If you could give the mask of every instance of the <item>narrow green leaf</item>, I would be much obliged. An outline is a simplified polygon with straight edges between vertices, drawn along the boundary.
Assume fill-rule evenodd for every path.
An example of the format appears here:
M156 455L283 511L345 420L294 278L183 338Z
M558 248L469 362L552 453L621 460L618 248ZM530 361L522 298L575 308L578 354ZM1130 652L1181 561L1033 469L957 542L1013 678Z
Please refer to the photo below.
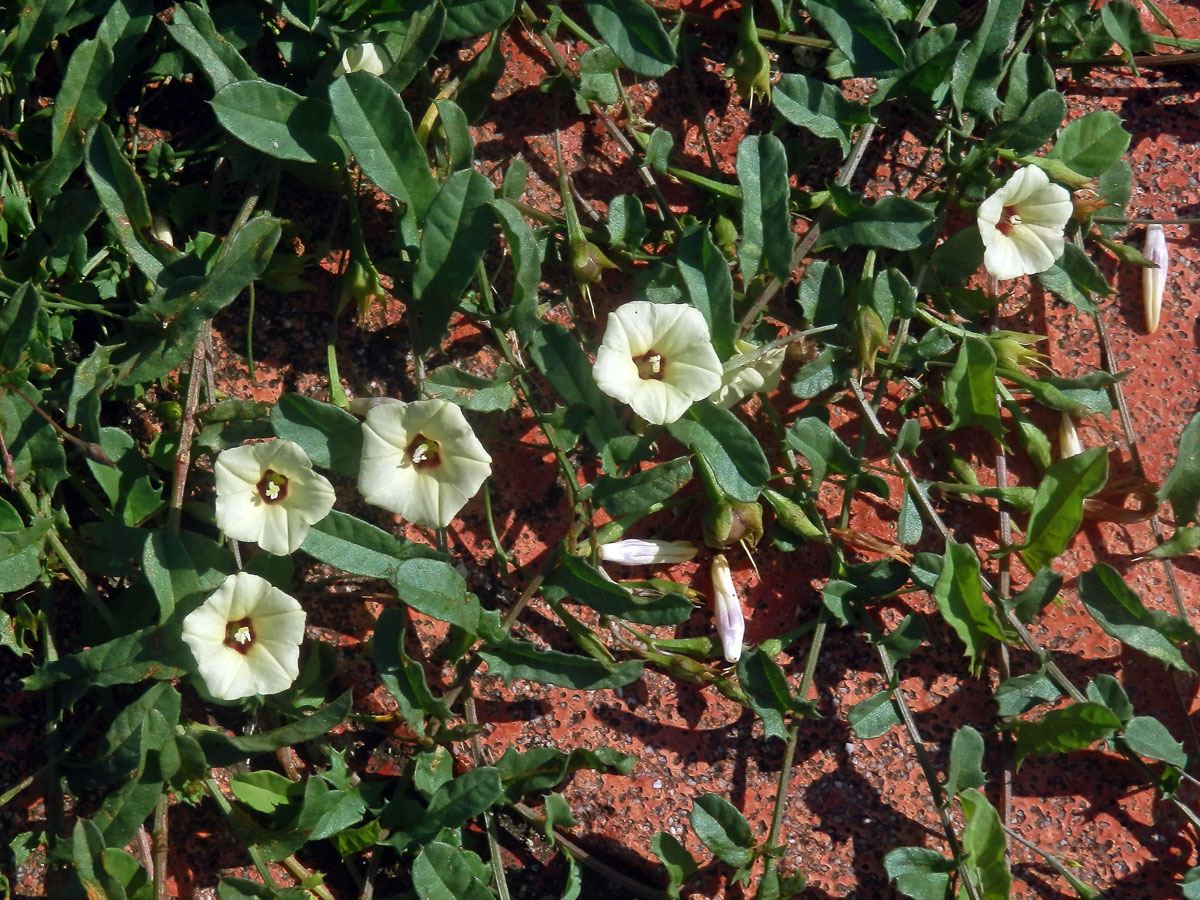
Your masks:
M445 41L460 40L478 36L501 28L513 15L515 7L515 0L449 0L445 5L447 14L445 28L442 37Z
M968 788L980 788L986 783L986 777L982 769L985 747L983 737L972 726L964 725L957 730L952 739L944 788L947 796L953 796Z
M230 83L216 92L211 104L219 122L230 134L249 146L271 157L300 162L336 165L344 162L344 153L333 135L333 114L329 103L322 98L303 96L287 88L258 78Z
M968 338L963 341L954 365L945 380L943 399L953 418L948 428L953 429L979 425L995 437L1000 438L1003 432L996 397L996 385L995 381L996 359L993 349L987 342Z
M977 675L982 666L982 659L989 638L1004 639L982 594L979 560L972 546L949 541L946 546L945 562L934 588L934 596L943 617L952 627L966 646L972 672Z
M1177 529L1171 537L1144 555L1144 559L1164 559L1187 555L1200 548L1200 526L1192 525Z
M1123 127L1120 117L1108 110L1096 110L1070 122L1063 130L1047 158L1060 160L1072 170L1086 177L1096 177L1102 174L1114 163L1121 159L1130 144L1131 136Z
M899 892L912 900L946 900L950 876L955 867L954 861L931 849L920 847L899 847L888 852L883 860L885 870Z
M1063 708L1050 711L1037 722L1014 721L1010 726L1015 736L1014 761L1018 769L1025 758L1031 755L1059 754L1087 748L1097 741L1109 739L1121 726L1120 720L1106 707L1092 702L1077 702Z
M1196 413L1191 419L1180 435L1176 459L1171 471L1158 492L1159 501L1170 500L1175 517L1176 525L1200 522L1200 413Z
M707 225L700 223L687 229L679 239L677 254L678 265L688 299L703 314L711 335L713 344L720 358L727 359L735 354L734 343L736 335L733 308L732 279L726 259L712 240Z
M537 311L541 278L542 251L536 236L523 215L513 204L511 200L501 198L492 201L492 208L503 231L513 263L514 273L510 306L501 312L503 320L515 327L523 345L528 345L537 329L541 324Z
M316 467L328 469L348 478L357 478L362 446L362 430L360 421L344 410L298 393L284 393L277 401L270 414L271 424L279 438L292 441L300 445Z
M25 354L37 324L37 318L40 307L40 294L31 282L26 282L19 287L14 294L4 300L3 306L0 310L0 374L6 374L16 369Z
M422 544L406 541L352 516L336 510L312 527L300 549L316 559L350 573L370 577L386 579L393 577L400 563L411 558L434 555L434 551Z
M770 468L759 442L735 415L704 400L693 405L682 419L667 426L672 436L701 456L711 468L720 489L733 499L745 502L754 502L770 476Z
M164 266L147 247L143 235L149 232L151 225L151 215L143 186L134 168L125 157L108 127L101 121L89 131L85 146L85 163L90 178L110 222L116 230L123 250L148 279L156 283Z
M498 676L507 684L519 679L582 690L622 687L640 678L643 665L640 661L630 661L614 665L607 665L589 657L552 650L541 651L529 643L512 639L485 644L478 652L487 664L489 672Z
M1171 667L1184 671L1191 671L1177 644L1200 639L1200 635L1185 621L1162 612L1147 609L1139 596L1125 582L1117 570L1105 563L1097 563L1093 568L1079 577L1078 588L1080 600L1105 633Z
M388 33L384 44L394 64L383 75L384 80L398 93L403 91L417 74L421 71L441 40L448 18L446 4L433 0L418 0L419 3L406 4L404 16L407 28L404 32L394 31Z
M365 174L379 187L398 201L413 207L418 223L422 223L439 188L430 171L428 157L416 137L408 111L395 91L376 76L366 72L353 72L343 77L334 79L329 86L329 99L340 134Z
M1176 740L1162 722L1155 718L1147 716L1138 716L1129 720L1124 727L1123 736L1129 748L1141 756L1162 761L1181 769L1185 767L1188 760L1182 742Z
M975 789L968 789L958 794L966 821L962 835L964 869L979 888L982 900L1010 900L1011 895L1012 877L1006 854L1007 849L1005 831L999 815L984 795Z
M759 273L760 263L765 261L766 268L782 282L791 278L791 259L794 243L788 207L790 193L786 153L782 142L772 134L747 136L738 146L736 169L742 192L742 239L738 248L738 258L744 280L749 281Z
M622 63L636 74L654 78L662 77L675 66L676 55L675 47L654 10L641 0L585 0L584 6L603 41L610 46Z
M548 597L555 600L570 599L602 613L636 623L657 625L680 624L690 617L693 607L690 601L681 593L671 593L652 600L638 599L626 588L605 578L599 571L578 557L565 556L545 580L544 591Z
M593 484L592 499L616 520L626 516L641 516L657 510L661 504L682 489L692 479L693 469L691 460L685 456L627 476L619 477L600 475Z
M788 715L797 707L797 701L789 688L786 677L776 661L758 646L741 655L737 665L738 681L755 713L762 719L765 736L786 739L789 734L786 727Z
M398 704L399 711L408 726L418 734L425 734L425 717L430 714L443 719L450 717L450 711L428 688L423 668L405 653L403 646L405 616L401 609L390 607L382 612L376 622L372 642L372 655L381 682Z
M887 18L881 13L877 5L865 0L803 0L804 8L825 30L850 63L850 71L856 76L879 76L894 72L903 66L905 53Z
M842 251L856 246L877 247L904 251L919 249L934 237L934 211L929 205L895 195L888 195L869 205L862 203L860 195L847 196L849 202L838 207L839 215L824 223L818 247L833 246Z
M1024 2L1020 0L990 0L979 23L965 48L959 53L955 61L951 77L951 94L955 107L963 111L969 110L989 116L1000 103L997 90L1004 71L1004 60L1010 44L1013 39Z
M281 748L305 742L323 736L346 719L352 704L352 694L348 690L336 700L308 716L272 730L256 734L237 736L226 735L223 730L194 726L188 727L188 732L202 747L210 766L227 766L253 755L272 753Z
M471 769L440 786L430 798L427 814L430 820L429 825L437 828L458 828L471 818L482 813L496 803L503 795L499 772L495 767L482 766Z
M716 794L706 793L696 800L689 815L689 820L697 836L704 845L726 864L739 868L748 865L754 858L753 850L755 843L749 824L741 813L728 801Z
M790 122L806 129L818 137L837 140L844 154L848 154L854 127L869 123L871 117L869 111L860 104L847 100L840 90L831 84L797 73L784 73L773 87L771 99L777 110Z
M1024 543L1013 549L1020 549L1026 566L1034 573L1047 566L1063 552L1082 522L1084 499L1098 492L1108 480L1106 448L1097 447L1050 465L1037 489Z
M667 894L674 899L680 896L679 887L698 870L698 865L688 850L672 835L666 832L656 832L651 839L651 849L665 867L668 877Z
M416 558L403 561L388 578L405 604L426 615L454 625L473 635L479 635L484 612L476 596L467 592L465 580L449 563L438 560Z
M170 22L166 25L167 32L194 60L208 79L214 92L238 81L250 81L258 76L238 53L236 48L218 31L207 11L201 5L191 2L176 3Z
M847 715L848 721L857 738L861 740L875 739L884 735L892 728L902 723L893 701L893 691L889 689L873 695L850 708Z

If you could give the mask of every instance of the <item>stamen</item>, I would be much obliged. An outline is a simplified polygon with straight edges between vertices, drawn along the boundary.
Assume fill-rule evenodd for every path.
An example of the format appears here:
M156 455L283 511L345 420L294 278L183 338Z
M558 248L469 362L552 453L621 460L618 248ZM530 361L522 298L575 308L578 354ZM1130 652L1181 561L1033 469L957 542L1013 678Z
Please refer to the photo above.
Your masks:
M263 474L257 485L257 490L260 497L265 503L277 503L285 500L288 492L288 477L272 469L268 469Z
M255 640L255 634L252 621L248 616L238 620L227 623L226 629L225 646L242 654L248 653Z

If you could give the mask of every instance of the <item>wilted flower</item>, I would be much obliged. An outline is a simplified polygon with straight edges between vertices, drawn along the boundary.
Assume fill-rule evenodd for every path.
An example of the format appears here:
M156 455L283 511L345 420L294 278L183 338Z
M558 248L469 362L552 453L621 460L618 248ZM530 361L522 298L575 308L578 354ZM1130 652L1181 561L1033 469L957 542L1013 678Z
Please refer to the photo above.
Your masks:
M373 405L366 413L363 428L364 441L359 477L359 489L367 502L389 510L415 523L431 527L446 527L491 474L491 458L475 435L460 408L445 400L426 400L409 403L394 400Z
M1059 426L1059 442L1060 458L1062 459L1081 454L1083 449L1072 417L1065 412L1061 412Z
M760 352L755 345L740 339L735 342L735 349L739 355L733 358L723 373L721 386L709 397L718 407L729 408L752 393L761 391L768 392L774 391L780 382L782 365L788 349L783 346Z
M334 78L358 71L365 71L378 76L383 75L389 67L390 63L377 45L369 42L348 47L344 52L341 59L333 72Z
M219 455L214 466L216 485L216 525L224 534L237 540L257 542L263 550L278 555L290 554L301 546L311 526L325 518L333 507L335 496L331 483L323 476L313 471L310 459L298 444L287 440L275 440L226 450Z
M235 700L258 694L272 694L287 689L298 676L299 647L304 635L305 613L296 600L257 575L241 571L226 578L219 588L199 607L186 616L183 623L183 638L196 660L200 676L212 697L223 700Z
M724 658L731 663L737 662L741 655L745 626L741 602L733 582L728 562L723 554L717 554L713 559L711 567L715 606L715 627L722 644Z
M625 539L602 545L598 549L600 560L626 565L675 564L692 559L697 554L697 548L691 541L671 541L636 539Z
M1157 330L1160 320L1162 301L1169 269L1169 255L1162 225L1152 224L1147 226L1143 254L1149 260L1158 268L1144 268L1143 273L1143 294L1146 328L1149 333L1153 333Z
M706 398L721 387L723 368L711 343L707 325L700 311L685 304L657 304L646 301L632 301L610 313L604 337L596 355L593 374L597 384L604 393L627 404L641 417L654 424L668 424L680 418L695 401Z
M998 191L987 198L978 208L977 223L985 249L984 265L989 274L1001 280L1039 273L1048 270L1064 252L1064 230L1073 210L1070 195L1066 188L1049 182L1047 175L1039 168L1033 165L1018 169Z

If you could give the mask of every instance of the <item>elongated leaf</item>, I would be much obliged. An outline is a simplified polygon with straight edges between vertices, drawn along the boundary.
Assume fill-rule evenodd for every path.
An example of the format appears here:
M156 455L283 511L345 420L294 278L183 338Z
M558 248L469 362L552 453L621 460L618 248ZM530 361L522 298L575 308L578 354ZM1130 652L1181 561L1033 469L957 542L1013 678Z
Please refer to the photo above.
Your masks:
M964 866L968 875L978 886L980 896L985 900L1010 900L1011 894L1012 878L1006 854L1006 839L1003 824L998 813L983 794L973 788L960 792L959 797L966 821L962 835Z
M952 414L950 429L979 425L998 438L1002 436L1002 430L997 402L995 378L996 358L993 349L987 342L967 338L962 343L953 368L946 378L943 400Z
M404 204L412 205L419 223L423 222L438 188L429 168L428 156L416 138L408 111L394 90L376 76L366 72L353 72L341 78L334 79L329 86L329 99L339 132L365 174L384 191Z
M487 883L478 876L478 868L487 869L473 852L439 841L432 841L423 847L412 865L412 876L413 886L419 900L491 900L493 895Z
M376 622L372 642L372 651L376 669L384 686L397 702L400 713L407 725L418 734L425 734L425 715L431 714L443 719L449 717L450 712L443 702L433 696L428 687L423 668L405 653L403 645L405 615L402 610L390 606L382 612Z
M297 393L284 393L270 412L271 425L279 437L299 444L315 466L333 471L348 478L357 478L362 446L362 430L360 421L343 409Z
M898 891L912 900L946 900L950 876L955 866L954 861L931 849L920 847L900 847L888 852L884 858L885 871L894 882Z
M1019 156L1031 154L1053 138L1059 127L1067 115L1067 107L1065 99L1057 90L1047 89L1036 96L1017 120L1012 123L1012 128L1005 136L1005 144Z
M1082 522L1084 499L1099 491L1107 481L1107 457L1105 449L1098 447L1051 464L1037 490L1025 540L1018 548L1027 567L1034 573L1047 566L1063 552Z
M204 750L205 756L211 766L226 766L242 760L249 756L273 752L281 748L305 742L320 737L345 720L352 706L352 694L348 690L336 700L308 716L278 728L257 734L238 736L230 736L219 730L192 726L188 730Z
M760 262L765 262L766 268L781 281L787 281L791 275L791 260L794 239L791 231L788 207L789 187L786 153L781 141L772 134L748 136L738 147L736 169L742 192L742 239L738 249L738 258L744 280L749 281L759 273Z
M713 242L706 225L698 224L686 230L679 240L678 251L678 265L689 301L704 315L718 356L725 360L734 354L734 340L736 333L733 310L732 279L726 259Z
M893 701L893 691L889 689L878 693L856 704L850 708L847 715L848 721L856 737L862 741L881 737L892 728L902 723Z
M482 813L500 799L503 793L498 769L488 766L482 766L470 770L440 786L430 798L427 814L431 820L429 824L437 829L459 827L471 818Z
M151 217L144 189L136 172L121 151L112 133L104 123L98 123L88 134L85 146L85 163L90 178L110 222L115 228L123 250L148 279L156 283L164 266L148 248L142 236L151 228Z
M993 696L999 711L999 715L1006 718L1022 714L1037 705L1055 701L1061 696L1061 692L1051 679L1042 671L1032 673L1007 679L998 686Z
M447 15L443 36L443 40L459 40L484 34L498 29L513 16L515 5L514 0L451 0L445 3Z
M1200 521L1200 413L1196 413L1181 433L1175 463L1158 493L1159 500L1170 500L1175 516L1177 526Z
M811 484L814 489L824 480L827 472L845 475L855 474L861 471L862 464L826 422L814 416L808 416L797 420L787 434L786 439L788 446L805 456L809 463Z
M31 282L26 282L19 287L13 295L4 300L0 313L0 374L5 374L16 369L27 349L36 326L38 313L40 306L40 294Z
M537 314L538 293L541 277L542 252L536 237L524 216L509 199L497 199L492 201L492 208L504 233L514 268L513 288L509 308L502 313L505 322L510 323L515 327L524 344L528 344L541 323Z
M439 560L423 559L410 559L401 563L389 578L403 602L421 613L457 626L474 635L479 634L480 622L483 611L477 597L467 592L465 580L450 564Z
M786 678L778 663L760 648L757 647L742 654L737 665L738 680L750 703L751 707L762 720L766 736L786 739L788 734L786 724L789 715L799 703L790 690Z
M419 5L415 3L406 5L404 16L408 28L401 37L400 32L390 32L384 43L394 64L384 74L384 79L396 92L402 92L423 68L442 38L447 21L447 4L433 0L422 0Z
M853 127L870 122L870 114L864 106L847 100L839 89L828 83L797 73L785 73L773 87L771 98L777 110L789 121L808 130L818 137L837 140L844 154L849 153Z
M641 0L585 0L585 8L601 37L626 67L637 74L655 78L664 76L676 63L676 51L655 11Z
M539 650L529 643L512 639L485 644L478 652L487 664L489 672L498 676L507 684L519 679L582 690L594 690L621 687L640 678L643 665L640 661L629 661L614 665L602 663L589 657L552 650Z
M387 579L392 577L400 563L407 559L436 555L430 548L422 544L406 541L352 516L335 510L325 518L313 526L301 547L303 551L321 561L347 572L368 577Z
M838 205L838 216L823 224L821 237L817 246L832 246L844 251L855 246L878 247L899 250L916 250L932 239L934 228L934 212L930 206L904 197L889 195L871 204L863 204L859 195L853 195L847 203Z
M948 795L953 796L966 788L979 788L985 784L986 778L982 768L985 747L983 737L971 726L967 725L959 728L952 737L949 762L944 789Z
M1096 177L1104 173L1112 165L1121 159L1129 145L1132 136L1123 127L1120 117L1108 110L1096 110L1072 121L1066 127L1047 156L1051 159L1059 159L1072 170L1086 177Z
M1011 728L1016 738L1014 750L1014 761L1018 769L1025 758L1031 755L1064 753L1087 748L1097 741L1110 738L1122 724L1106 706L1091 702L1077 702L1063 708L1050 711L1038 722L1017 721L1012 723Z
M501 364L491 378L476 376L451 365L443 366L427 374L424 384L425 395L430 399L443 399L470 410L480 412L496 412L511 408L516 401L516 395L511 385L516 372L507 364Z
M592 497L613 519L631 515L646 515L683 488L692 478L692 461L684 456L630 476L620 477L602 475L594 483Z
M1122 736L1129 748L1140 755L1149 758L1163 761L1178 768L1186 766L1188 759L1182 743L1174 738L1164 724L1155 718L1147 716L1137 716L1126 722Z
M659 831L651 839L651 849L666 869L669 881L667 890L670 897L676 898L680 897L679 886L698 870L698 865L688 850L670 833Z
M1069 242L1065 247L1063 255L1052 267L1036 276L1042 285L1063 300L1085 313L1094 313L1097 308L1091 296L1092 293L1109 294L1111 290L1103 276L1083 251Z
M949 541L946 546L945 562L934 588L934 596L943 617L954 629L966 646L973 673L978 673L982 666L982 659L989 637L1002 640L1003 636L982 594L979 559L971 546Z
M736 867L746 866L753 858L754 839L748 823L742 814L728 801L716 794L706 793L696 800L689 815L689 820L697 836L704 845L726 864Z
M732 413L705 401L694 404L682 418L667 427L672 436L701 456L712 470L718 485L729 497L745 502L754 502L770 476L770 469L760 444L741 421Z
M320 98L302 96L282 86L258 78L233 82L218 90L211 103L218 120L227 131L247 145L271 157L299 162L337 164L344 162L344 153L332 134L333 127L332 110L328 102Z
M1144 555L1145 559L1164 559L1187 555L1200 548L1200 526L1193 525L1180 528L1167 540Z
M603 577L597 570L581 559L569 556L564 558L547 578L545 584L546 595L552 599L570 599L603 613L637 623L660 625L682 623L689 618L693 608L691 602L680 593L670 594L651 600L641 600L633 596L628 589Z
M253 80L258 76L238 53L236 48L218 31L207 11L201 5L191 2L183 2L176 5L170 22L167 26L167 32L195 61L208 79L215 93L233 82Z
M988 115L1001 103L996 94L1004 69L1004 60L1024 4L1023 0L989 0L982 18L966 46L956 58L951 77L951 94L955 107L964 111L969 110Z
M876 4L862 0L803 0L803 7L818 22L848 59L851 72L857 76L877 76L894 72L903 66L905 54L893 29Z
M1191 671L1177 644L1200 639L1195 630L1182 619L1157 611L1147 609L1138 595L1126 584L1118 571L1105 563L1099 563L1080 576L1078 587L1080 600L1105 632L1125 644L1151 656L1166 665L1184 671Z

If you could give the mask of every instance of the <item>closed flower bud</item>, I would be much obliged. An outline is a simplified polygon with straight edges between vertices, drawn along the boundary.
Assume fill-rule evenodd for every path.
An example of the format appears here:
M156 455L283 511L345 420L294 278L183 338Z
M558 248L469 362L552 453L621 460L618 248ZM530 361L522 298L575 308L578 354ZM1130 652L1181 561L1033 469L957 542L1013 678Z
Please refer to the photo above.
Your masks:
M364 71L379 76L383 75L391 65L386 56L386 52L381 52L379 45L369 42L346 48L341 59L333 72L334 78L358 71Z
M734 585L728 563L723 554L717 554L712 561L711 572L713 585L715 608L714 614L716 631L721 642L724 656L727 662L736 663L741 655L745 626L741 602Z
M873 374L876 356L880 348L886 345L888 336L886 327L878 314L871 307L862 307L859 311L856 327L856 341L858 349L860 366L865 373L869 375Z
M698 549L691 541L672 541L633 539L626 539L599 546L600 560L624 565L677 564L692 559L696 554Z
M1083 448L1079 439L1073 419L1063 411L1060 415L1059 432L1059 440L1060 458L1063 459L1083 453Z
M601 281L604 269L616 269L616 265L592 242L584 242L576 245L572 248L572 270L576 281L580 284L593 284Z
M734 78L739 97L752 103L755 96L761 96L765 101L770 102L770 57L759 39L751 6L744 6L740 25L738 43L734 58Z
M1146 328L1149 333L1153 333L1157 330L1160 320L1162 301L1169 269L1168 249L1162 225L1152 224L1147 226L1143 255L1158 268L1144 268L1143 273L1143 294Z
M752 546L757 544L764 532L762 521L762 510L758 503L723 500L709 506L705 513L703 521L703 531L706 544L715 549L726 549L745 540Z

